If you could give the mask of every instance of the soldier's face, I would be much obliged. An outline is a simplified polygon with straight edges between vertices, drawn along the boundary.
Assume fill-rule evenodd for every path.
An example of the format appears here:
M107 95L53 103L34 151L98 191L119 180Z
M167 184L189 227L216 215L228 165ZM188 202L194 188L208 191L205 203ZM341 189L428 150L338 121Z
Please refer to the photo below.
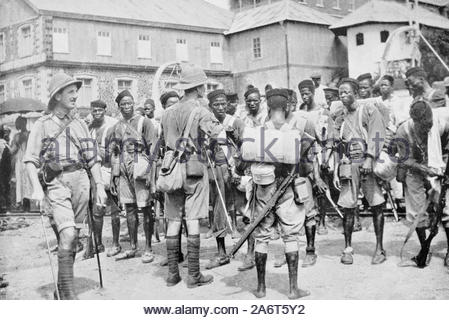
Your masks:
M391 94L392 90L392 87L390 81L386 79L382 80L381 79L380 86L380 90L382 97L387 97Z
M66 108L69 109L73 109L76 107L76 103L78 96L78 89L76 85L69 85L60 92L55 95L55 99Z
M325 98L328 106L330 107L333 101L336 101L338 99L336 95L333 93L329 92L325 92Z
M154 114L155 108L152 104L149 103L144 105L144 109L146 117L150 118L150 119L154 118Z
M369 79L365 79L359 82L359 96L361 99L365 99L371 97L372 91L372 87L371 82Z
M422 77L410 76L407 78L407 82L411 91L414 97L421 94L424 93L425 89L424 83L424 79Z
M119 104L119 108L121 113L124 118L131 118L134 112L134 103L133 98L132 98L128 96L124 96L126 97L122 98Z
M246 105L249 110L252 114L257 114L259 110L260 106L260 95L257 93L251 93L246 99Z
M104 119L106 110L104 108L100 107L94 107L93 109L92 107L91 113L94 121L102 121Z
M223 121L226 116L226 112L227 102L225 97L221 96L219 97L218 97L211 103L211 107L214 114L217 119L221 122Z
M179 98L177 97L171 97L168 99L167 100L165 104L165 109L166 109L178 102L179 102Z
M430 117L426 117L426 119L423 119L419 121L414 121L415 129L418 135L422 137L423 137L427 136L431 129L433 125L433 119L431 115Z
M303 101L306 105L310 105L313 103L314 97L314 93L309 89L311 88L301 88L300 93L301 97Z
M345 107L349 107L354 103L355 99L355 93L351 85L347 83L343 83L339 88L339 95L340 99Z
M236 111L238 104L235 102L229 102L227 105L226 109L226 113L230 115L234 115Z

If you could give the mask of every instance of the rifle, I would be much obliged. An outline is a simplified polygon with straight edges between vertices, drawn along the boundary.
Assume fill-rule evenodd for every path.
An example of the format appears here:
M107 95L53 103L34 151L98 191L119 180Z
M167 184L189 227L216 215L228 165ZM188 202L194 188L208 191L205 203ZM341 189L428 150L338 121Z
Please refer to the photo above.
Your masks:
M441 192L438 201L434 219L431 220L430 231L429 235L422 245L421 249L416 257L416 263L419 268L423 268L426 267L426 262L432 240L438 233L439 223L442 219L444 209L446 205L446 192L449 186L449 161L447 161L446 168L441 180Z
M282 196L293 181L295 176L297 168L295 164L291 170L286 178L282 182L273 195L269 200L260 215L259 215L255 219L248 227L243 235L233 247L229 255L230 257L234 257L237 252L246 241L251 234L262 221L270 212L276 204L280 197Z

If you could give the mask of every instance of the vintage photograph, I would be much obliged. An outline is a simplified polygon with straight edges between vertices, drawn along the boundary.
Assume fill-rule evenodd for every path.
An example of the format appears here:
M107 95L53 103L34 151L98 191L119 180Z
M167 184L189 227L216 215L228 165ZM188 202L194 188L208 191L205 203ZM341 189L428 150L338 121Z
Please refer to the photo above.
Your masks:
M257 304L273 299L292 307L283 313L300 314L307 300L449 300L449 65L449 0L0 0L0 300L124 300L169 301L250 300ZM183 306L179 314L193 314Z

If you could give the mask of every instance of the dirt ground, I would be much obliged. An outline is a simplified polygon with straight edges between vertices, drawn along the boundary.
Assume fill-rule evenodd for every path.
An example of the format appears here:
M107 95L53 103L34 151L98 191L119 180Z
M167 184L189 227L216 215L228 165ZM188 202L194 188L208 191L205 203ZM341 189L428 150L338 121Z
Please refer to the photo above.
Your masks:
M344 242L338 220L330 224L329 234L325 236L317 235L317 245L318 260L316 265L310 268L299 268L300 287L311 291L311 295L305 299L449 299L449 270L443 266L443 259L446 253L446 239L442 230L434 240L432 248L433 256L430 266L424 269L409 267L404 268L398 267L400 249L409 226L402 222L397 223L388 219L385 228L384 241L388 259L384 264L375 266L370 264L375 242L374 234L369 228L371 218L364 218L364 230L353 235L354 264L349 266L342 265L339 261ZM256 286L256 269L243 272L236 271L241 262L246 246L229 265L208 271L203 268L216 251L215 239L202 239L201 262L203 272L214 275L214 284L189 290L183 281L174 287L167 288L164 280L167 274L167 268L158 266L165 253L165 244L162 237L162 242L153 245L156 258L153 263L144 265L139 258L116 262L113 258L108 258L104 253L100 255L103 273L104 289L98 289L98 277L96 259L82 261L82 253L77 255L75 266L75 279L76 291L80 299L171 299L256 299L251 292ZM0 232L0 272L9 283L3 299L51 299L54 288L39 217L25 219L31 226L22 229ZM281 240L271 242L267 270L267 299L285 299L288 288L288 273L286 265L277 269L273 267L275 255L283 255L283 246ZM414 235L407 245L405 255L410 257L418 251L417 239ZM104 241L107 247L111 244L110 218L105 219ZM53 246L56 241L51 229L48 224L46 230ZM300 242L302 260L305 250L305 235ZM229 250L235 240L227 237L226 242ZM181 268L181 276L185 279L187 275L187 268ZM139 235L140 248L144 247L142 231ZM56 255L52 255L53 265L57 263ZM185 238L183 236L183 251L186 252ZM129 244L123 241L122 246L125 250ZM126 225L122 220L122 231Z

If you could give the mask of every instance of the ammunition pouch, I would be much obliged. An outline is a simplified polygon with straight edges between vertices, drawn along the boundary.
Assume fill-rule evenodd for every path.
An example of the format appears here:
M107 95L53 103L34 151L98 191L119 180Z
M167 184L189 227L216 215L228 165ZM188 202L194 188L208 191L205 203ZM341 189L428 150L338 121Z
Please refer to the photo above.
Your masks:
M43 188L45 189L48 185L50 183L59 175L63 172L63 168L61 164L54 162L46 162L39 171L38 174L39 180Z

